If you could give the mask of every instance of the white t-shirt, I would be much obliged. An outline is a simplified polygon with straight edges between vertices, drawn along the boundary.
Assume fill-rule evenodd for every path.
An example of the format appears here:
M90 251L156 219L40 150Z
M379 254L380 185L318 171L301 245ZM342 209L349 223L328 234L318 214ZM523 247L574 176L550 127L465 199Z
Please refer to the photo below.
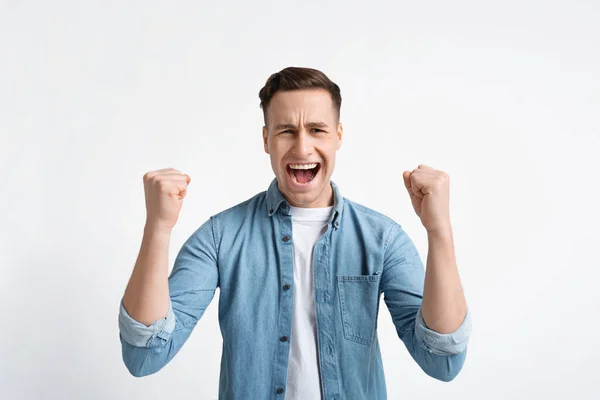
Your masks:
M300 208L291 206L294 259L294 304L291 335L285 400L322 400L318 363L314 292L313 250L316 243L325 232L334 207L316 208Z

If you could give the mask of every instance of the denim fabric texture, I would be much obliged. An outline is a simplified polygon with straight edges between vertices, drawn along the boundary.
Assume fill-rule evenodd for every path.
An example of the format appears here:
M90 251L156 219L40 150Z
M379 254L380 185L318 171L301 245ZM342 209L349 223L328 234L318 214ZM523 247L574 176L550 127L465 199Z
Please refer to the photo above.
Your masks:
M223 341L219 385L219 399L284 399L291 332L293 301L293 246L292 223L288 204L274 179L267 190L235 206L210 217L185 242L177 255L169 277L170 307L167 317L147 326L132 319L121 301L118 319L123 360L130 373L137 377L153 374L165 366L180 350L219 289L218 318ZM381 296L391 315L397 334L412 357L426 374L441 381L449 381L456 377L464 365L471 328L471 318L469 308L462 324L455 332L442 334L427 328L421 313L425 269L415 245L399 224L380 213L342 197L336 184L331 180L334 196L334 210L326 231L314 247L314 283L319 366L323 398L328 400L357 399L386 399L386 386L377 333L377 324Z

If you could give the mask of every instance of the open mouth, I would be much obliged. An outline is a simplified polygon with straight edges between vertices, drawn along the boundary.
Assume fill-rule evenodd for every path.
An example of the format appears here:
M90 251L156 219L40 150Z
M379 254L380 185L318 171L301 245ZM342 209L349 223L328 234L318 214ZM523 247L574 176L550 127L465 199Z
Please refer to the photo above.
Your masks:
M287 171L290 176L295 183L300 184L306 184L312 181L317 175L321 168L321 163L307 163L297 164L291 163L286 166Z

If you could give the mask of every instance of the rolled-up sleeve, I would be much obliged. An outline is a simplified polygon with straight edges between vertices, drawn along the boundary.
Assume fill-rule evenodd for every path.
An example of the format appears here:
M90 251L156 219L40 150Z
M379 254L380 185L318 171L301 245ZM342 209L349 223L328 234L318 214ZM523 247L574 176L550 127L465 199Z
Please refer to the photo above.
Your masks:
M196 230L184 243L177 256L172 270L168 277L169 293L169 307L166 317L152 322L149 327L132 318L125 308L121 298L118 316L119 336L122 347L122 355L125 365L132 375L140 377L155 373L169 363L182 347L211 302L218 286L218 272L215 230L215 217L211 217Z
M415 327L415 335L418 343L429 352L438 355L450 355L462 353L466 349L471 332L472 327L471 318L471 314L468 307L466 313L461 325L453 332L444 334L435 331L428 328L423 318L420 307L417 313Z
M120 333L125 341L134 346L141 347L147 347L151 339L157 336L167 340L175 328L175 318L171 304L169 299L169 307L167 316L165 318L155 321L149 326L147 326L133 319L124 307L123 301L121 298L119 316L118 321Z
M468 310L462 324L455 332L448 334L441 334L430 329L426 326L421 313L421 307L424 287L425 269L423 263L416 247L405 231L397 224L393 224L387 236L381 281L381 290L384 294L384 300L390 313L399 337L404 343L410 354L425 373L441 381L450 381L458 375L463 366L467 351L467 343L471 328L471 316Z

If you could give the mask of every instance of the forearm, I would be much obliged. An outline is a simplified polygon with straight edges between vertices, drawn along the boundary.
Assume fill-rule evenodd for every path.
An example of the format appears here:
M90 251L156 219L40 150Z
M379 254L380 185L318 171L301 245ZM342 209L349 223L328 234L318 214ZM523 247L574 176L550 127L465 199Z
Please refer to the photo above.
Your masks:
M461 284L455 257L452 231L451 227L434 233L428 231L428 255L421 311L427 327L439 333L452 333L460 326L466 316L466 302Z
M123 297L123 305L133 319L148 326L153 322L166 317L169 309L168 264L168 254L171 230L158 229L146 224L139 254L130 279Z

